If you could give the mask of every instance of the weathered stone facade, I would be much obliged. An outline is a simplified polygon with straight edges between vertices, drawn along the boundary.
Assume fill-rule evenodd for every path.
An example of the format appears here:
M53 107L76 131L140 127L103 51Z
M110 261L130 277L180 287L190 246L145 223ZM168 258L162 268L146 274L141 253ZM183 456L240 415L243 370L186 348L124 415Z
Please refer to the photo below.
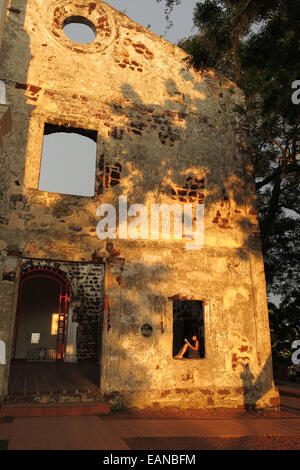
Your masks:
M260 407L278 406L278 396L273 381L265 281L252 171L241 121L234 108L243 102L242 93L234 84L212 72L198 73L186 68L181 50L151 33L101 1L39 0L9 0L0 59L0 79L6 82L8 102L12 111L13 131L4 138L0 161L1 175L0 238L1 267L0 276L0 338L6 342L8 358L11 350L22 258L62 262L105 264L105 294L101 362L101 391L105 397L118 403L142 407L150 405L188 407L236 407L251 404ZM97 208L101 203L111 203L117 208L120 195L128 197L128 206L139 203L151 210L151 204L204 204L204 246L198 250L186 249L187 240L141 239L117 239L102 241L96 236ZM83 197L43 192L38 190L44 123L94 130L98 132L95 197ZM197 360L176 360L172 357L173 319L172 307L173 299L202 300L204 306L205 358ZM86 17L95 25L96 40L89 44L76 44L66 37L62 28L64 20L72 16ZM1 365L2 397L6 394L9 366ZM153 331L150 337L141 336L142 324L151 324Z

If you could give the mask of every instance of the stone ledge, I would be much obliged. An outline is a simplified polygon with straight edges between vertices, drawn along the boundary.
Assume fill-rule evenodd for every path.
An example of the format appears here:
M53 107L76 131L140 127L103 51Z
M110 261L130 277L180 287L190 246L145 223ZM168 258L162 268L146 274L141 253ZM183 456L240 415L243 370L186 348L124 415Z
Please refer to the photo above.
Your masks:
M161 409L171 407L178 410L185 410L193 408L200 410L204 410L222 408L238 409L255 410L280 409L280 399L278 391L275 387L271 386L268 391L263 392L254 387L252 391L246 391L242 385L238 387L227 386L221 387L212 386L210 387L196 387L176 388L164 390L151 389L145 390L123 390L122 392L112 391L103 395L104 399L110 403L114 408L138 409L142 409L150 407Z
M94 402L90 403L79 403L37 405L19 404L20 405L12 404L4 404L1 408L0 418L8 417L48 417L52 416L56 417L61 416L88 416L102 414L106 415L110 413L110 404L103 402Z

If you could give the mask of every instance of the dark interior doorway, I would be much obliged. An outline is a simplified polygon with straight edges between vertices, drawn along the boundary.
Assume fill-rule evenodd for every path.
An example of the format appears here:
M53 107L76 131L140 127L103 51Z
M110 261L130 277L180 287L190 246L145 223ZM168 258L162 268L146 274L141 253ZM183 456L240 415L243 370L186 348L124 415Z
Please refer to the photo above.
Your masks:
M51 359L50 355L52 352L53 360L56 358L57 332L57 318L59 307L60 286L56 281L50 278L42 277L34 277L25 281L22 287L22 298L19 305L18 320L15 343L14 359L32 360L44 351L44 355L49 350L49 360Z
M24 399L40 400L39 394L57 395L58 399L63 395L74 394L89 393L98 394L100 385L100 362L99 351L101 346L102 316L102 284L103 266L84 263L71 263L40 260L30 260L24 259L23 272L21 276L13 342L8 389L8 398L20 402Z
M26 271L21 276L12 350L12 359L20 359L30 361L46 361L63 360L64 354L66 328L69 293L69 288L67 280L57 272L47 269L41 269L39 268Z
M184 344L185 337L189 341L191 341L191 337L195 335L199 341L199 359L205 357L204 319L204 309L203 302L198 300L181 300L175 299L173 302L173 356L175 356ZM188 358L188 350L183 357Z

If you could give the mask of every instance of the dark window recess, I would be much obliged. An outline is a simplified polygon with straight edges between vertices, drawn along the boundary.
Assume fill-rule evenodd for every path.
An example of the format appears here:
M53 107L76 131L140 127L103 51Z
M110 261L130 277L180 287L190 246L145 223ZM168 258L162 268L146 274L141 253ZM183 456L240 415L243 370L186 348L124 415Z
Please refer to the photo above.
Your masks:
M71 127L55 125L46 123L44 129L44 137L40 173L39 186L39 190L57 193L84 196L94 196L95 192L96 157L97 145L97 131L83 129Z
M89 138L95 142L96 144L97 142L97 131L93 130L78 128L67 126L56 125L56 124L45 123L44 128L44 135L48 135L57 133L61 133L61 132L81 135Z
M177 300L173 300L173 356L177 355L182 347L185 343L185 337L193 346L195 342L191 340L192 336L197 336L199 343L199 349L198 353L189 353L189 348L186 352L183 357L187 359L190 355L194 358L205 358L204 318L204 306L202 301L194 300Z

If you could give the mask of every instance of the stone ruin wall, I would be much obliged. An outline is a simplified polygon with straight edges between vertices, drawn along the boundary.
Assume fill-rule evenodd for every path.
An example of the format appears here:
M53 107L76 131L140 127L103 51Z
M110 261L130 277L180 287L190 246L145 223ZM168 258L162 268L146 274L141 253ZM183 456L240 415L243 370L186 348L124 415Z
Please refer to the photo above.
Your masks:
M107 398L137 407L156 403L162 406L242 406L246 400L265 406L277 406L278 398L273 381L264 274L255 197L255 188L244 131L235 107L243 103L242 93L234 84L212 72L196 73L183 63L184 53L102 2L55 0L10 0L0 59L0 79L4 80L13 117L13 131L5 138L1 154L0 250L3 268L10 262L15 266L15 281L0 280L0 292L4 299L0 308L0 333L9 346L13 327L21 257L69 262L106 263L101 389ZM97 207L103 202L117 206L119 195L127 195L129 204L143 203L149 210L152 203L205 203L205 240L203 250L191 251L185 249L186 241L126 240L101 241L96 237ZM38 190L44 122L98 131L95 196L90 198L50 193ZM206 359L197 361L175 361L172 357L172 298L204 300L205 306ZM88 45L78 45L68 40L62 30L63 20L70 15L86 16L97 26L97 40ZM151 338L142 338L139 327L146 322L154 326ZM245 376L244 365L250 363L253 380ZM3 370L4 390L8 372Z

